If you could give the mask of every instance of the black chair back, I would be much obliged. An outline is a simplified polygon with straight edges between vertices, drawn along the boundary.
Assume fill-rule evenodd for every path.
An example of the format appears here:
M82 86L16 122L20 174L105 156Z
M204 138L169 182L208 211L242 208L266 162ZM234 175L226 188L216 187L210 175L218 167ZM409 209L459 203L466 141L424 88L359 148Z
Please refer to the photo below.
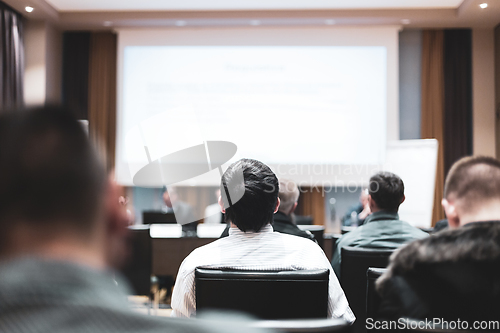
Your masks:
M276 332L291 333L343 333L347 333L351 332L351 325L344 320L340 319L301 319L299 320L267 320L257 321L250 324L250 327L264 329L268 329Z
M195 271L195 288L197 312L205 310L229 310L245 312L262 319L326 318L328 310L328 296L329 270L262 271L224 270L198 267Z
M142 214L143 224L147 225L152 224L176 224L176 218L174 213L167 213L160 211L143 211Z
M324 236L325 228L324 226L314 225L301 225L299 228L302 230L306 230L312 233L318 244L323 250L324 248Z
M366 273L367 278L366 307L366 317L369 318L374 318L374 319L378 318L378 313L381 302L381 298L375 289L375 281L388 269L381 268L377 268L369 267Z
M144 295L151 296L152 255L152 243L149 226L135 226L129 228L130 234L128 247L129 251L129 256L127 261L121 272L131 285L136 295Z
M341 248L341 277L340 282L348 300L350 306L356 317L356 321L353 327L353 332L366 332L364 324L366 319L366 289L367 282L366 277L366 273L369 267L384 268L388 265L388 259L394 250L386 250L366 248L346 247Z

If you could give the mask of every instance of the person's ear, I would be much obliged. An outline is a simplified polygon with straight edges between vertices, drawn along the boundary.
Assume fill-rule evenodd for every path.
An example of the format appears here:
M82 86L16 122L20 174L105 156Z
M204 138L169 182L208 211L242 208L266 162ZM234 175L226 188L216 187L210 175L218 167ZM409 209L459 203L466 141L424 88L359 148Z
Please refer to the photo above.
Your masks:
M449 227L452 228L458 228L460 225L460 221L455 204L443 198L441 202L445 213L448 220Z
M224 205L222 201L222 196L219 196L218 201L218 203L220 207L222 213L225 213L225 210Z
M275 213L278 211L280 204L280 199L278 196L276 206L274 210L274 214Z
M292 214L295 210L298 204L298 202L295 202L291 210L288 215Z
M402 204L405 200L405 196L404 194L402 200L400 204Z
M120 198L122 189L111 177L108 179L107 190L107 199L106 197L107 205L107 219L108 229L113 231L115 230L121 232L127 229L128 225L128 217L125 205L120 203Z
M105 236L106 254L107 264L113 267L119 267L123 262L126 256L127 250L126 245L126 241L129 234L128 226L129 222L129 218L125 206L119 202L119 198L123 189L110 176L107 183L106 196L106 210L105 214L106 232Z
M375 202L372 198L370 194L369 194L367 198L368 204L370 208L371 212L372 211L376 210L375 203Z

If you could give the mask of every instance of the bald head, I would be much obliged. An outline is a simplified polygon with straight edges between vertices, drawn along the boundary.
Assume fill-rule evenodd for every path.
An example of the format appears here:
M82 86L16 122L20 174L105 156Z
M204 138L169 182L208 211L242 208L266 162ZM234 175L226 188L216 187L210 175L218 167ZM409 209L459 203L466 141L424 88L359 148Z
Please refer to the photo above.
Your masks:
M466 157L461 159L454 164L450 170L446 179L444 193L443 206L451 225L453 226L453 219L456 218L460 221L455 221L459 226L472 221L500 219L500 212L496 212L500 198L500 162L492 157L478 156L476 157Z
M300 194L298 187L294 181L286 179L279 179L279 192L280 204L279 211L287 215L291 214L295 208Z

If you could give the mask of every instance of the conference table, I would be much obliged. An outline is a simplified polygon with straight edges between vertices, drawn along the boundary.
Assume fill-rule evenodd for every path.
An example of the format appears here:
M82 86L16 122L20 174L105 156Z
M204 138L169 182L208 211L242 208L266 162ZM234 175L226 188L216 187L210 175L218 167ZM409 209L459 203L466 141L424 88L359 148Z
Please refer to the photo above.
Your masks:
M225 227L225 224L215 225L198 225L197 237L182 237L182 233L181 226L169 224L152 224L150 227L150 232L152 243L152 274L158 276L171 276L176 277L179 268L184 258L188 255L195 249L218 239ZM325 234L323 241L323 249L329 260L331 259L333 248L337 235ZM315 225L310 227L302 227L305 228L314 229Z

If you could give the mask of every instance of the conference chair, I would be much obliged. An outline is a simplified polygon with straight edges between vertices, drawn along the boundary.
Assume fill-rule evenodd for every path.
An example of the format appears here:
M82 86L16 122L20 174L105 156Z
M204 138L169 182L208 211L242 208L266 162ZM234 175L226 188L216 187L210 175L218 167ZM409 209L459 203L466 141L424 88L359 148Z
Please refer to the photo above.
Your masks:
M130 236L128 240L128 258L124 266L121 271L122 275L127 279L133 289L135 295L145 295L150 297L151 295L152 256L152 243L149 226L139 225L129 227Z
M143 211L142 214L142 218L143 224L147 225L152 224L176 224L176 218L174 213L166 213L162 211Z
M298 225L299 229L304 230L311 232L321 248L324 249L324 236L325 228L324 226L314 225Z
M202 324L211 325L215 323L219 323L227 327L233 326L233 330L236 332L240 331L247 332L247 328L262 330L266 332L291 333L351 333L351 324L342 319L326 319L322 318L318 319L293 319L271 320L260 320L252 318L247 315L232 311L214 311L212 312L197 313L197 321Z
M340 319L301 319L295 320L263 320L257 321L250 325L251 327L265 329L277 332L290 333L342 333L347 333L351 332L351 326L347 321Z
M150 234L150 225L135 225L129 227L129 235L127 247L128 253L128 257L124 265L120 271L123 277L127 280L132 288L132 292L131 296L147 296L148 300L147 304L140 302L140 307L147 305L148 314L153 307L153 301L158 300L159 284L157 278L152 275L152 240Z
M371 318L375 319L378 317L378 313L381 302L381 298L377 292L376 293L375 284L376 280L387 270L383 268L377 268L369 267L366 273L367 280L366 289L367 287L366 296L366 318Z
M232 310L246 313L262 319L326 318L328 313L328 294L329 270L265 271L251 271L227 269L217 269L198 267L195 271L195 289L197 313L209 310Z
M388 265L388 259L394 250L386 250L366 248L346 247L341 248L341 274L340 283L345 293L350 306L356 317L356 321L353 326L353 332L366 332L364 324L366 319L366 295L367 287L366 273L369 267L384 268Z

